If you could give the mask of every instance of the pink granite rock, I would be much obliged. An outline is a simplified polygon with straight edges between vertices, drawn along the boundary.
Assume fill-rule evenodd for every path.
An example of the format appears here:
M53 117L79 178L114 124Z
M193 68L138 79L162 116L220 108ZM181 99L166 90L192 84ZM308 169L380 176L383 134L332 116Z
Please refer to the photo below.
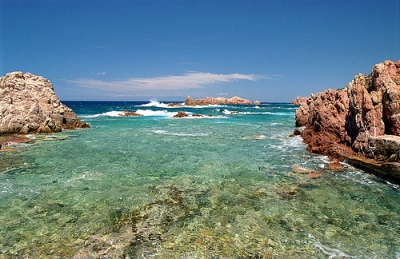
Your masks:
M0 77L0 134L10 134L47 133L63 131L61 129L70 129L91 127L89 125L81 121L72 110L60 102L54 91L53 87L48 79L28 73L16 72L6 74L6 76Z

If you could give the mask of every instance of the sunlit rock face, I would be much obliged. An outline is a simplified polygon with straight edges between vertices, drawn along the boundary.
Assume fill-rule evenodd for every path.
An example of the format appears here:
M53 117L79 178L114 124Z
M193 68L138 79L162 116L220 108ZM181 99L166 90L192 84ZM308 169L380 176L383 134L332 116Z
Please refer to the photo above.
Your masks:
M374 156L374 151L370 149L371 138L389 135L400 136L400 60L396 62L388 60L374 66L371 73L367 75L359 74L343 89L335 90L330 89L313 95L306 99L298 102L299 107L296 112L296 125L305 127L301 135L308 146L308 151L328 155L332 157L347 157L352 153L380 160L389 159L393 162L400 162L400 155L392 156L395 152L387 149ZM346 148L345 154L340 153ZM388 153L388 157L381 155ZM380 146L380 150L386 149ZM383 141L378 143L387 143Z
M60 102L54 91L53 86L48 79L28 73L16 72L12 72L0 78L0 134L10 134L47 133L58 132L66 129L85 128L90 126L81 121L72 110Z

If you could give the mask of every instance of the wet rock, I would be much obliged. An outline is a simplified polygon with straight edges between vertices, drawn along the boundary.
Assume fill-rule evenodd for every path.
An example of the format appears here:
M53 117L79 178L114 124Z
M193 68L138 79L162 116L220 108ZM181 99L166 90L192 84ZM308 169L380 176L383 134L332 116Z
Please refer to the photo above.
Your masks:
M179 118L188 117L189 115L185 112L181 111L178 111L177 114L176 113L173 117Z
M299 129L295 129L293 133L290 135L289 136L289 137L293 137L296 136L301 135L301 131Z
M335 170L339 170L343 169L343 165L337 160L334 160L330 162L328 166L329 168L330 169Z

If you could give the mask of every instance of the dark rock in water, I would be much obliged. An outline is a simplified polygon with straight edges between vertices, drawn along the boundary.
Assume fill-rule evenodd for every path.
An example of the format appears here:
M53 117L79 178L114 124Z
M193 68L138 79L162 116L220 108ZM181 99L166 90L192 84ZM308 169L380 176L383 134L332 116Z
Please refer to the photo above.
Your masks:
M177 114L176 113L173 117L181 118L190 116L186 113L182 111L178 111Z
M53 87L48 79L28 73L14 72L0 78L0 114L3 114L0 118L0 134L11 134L48 133L59 132L65 129L86 128L90 126L80 120L72 110L60 102L54 91Z
M344 89L334 90L330 89L313 95L306 99L298 99L299 107L296 111L296 126L306 126L301 135L310 152L323 154L343 160L355 155L359 157L373 158L380 163L391 161L399 162L399 155L397 141L393 141L385 135L400 136L400 61L394 62L389 60L382 63L376 64L369 75L358 74ZM374 171L375 166L371 166L368 171ZM397 169L389 169L392 171Z
M290 135L289 136L289 137L293 137L296 136L301 135L301 131L299 129L295 129L293 133Z

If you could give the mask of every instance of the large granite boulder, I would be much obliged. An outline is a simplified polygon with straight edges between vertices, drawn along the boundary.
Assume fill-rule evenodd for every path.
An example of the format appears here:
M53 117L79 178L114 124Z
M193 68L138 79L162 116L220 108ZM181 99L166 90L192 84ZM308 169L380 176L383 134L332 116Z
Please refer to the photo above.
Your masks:
M16 72L12 72L0 78L0 134L17 134L40 133L46 133L59 132L65 129L85 128L90 127L87 123L82 122L72 110L60 102L54 91L53 87L48 79L28 73Z
M396 62L388 60L382 63L376 64L369 75L358 74L344 89L334 90L330 89L312 96L298 103L300 107L296 110L296 126L306 126L301 134L308 147L308 151L328 155L332 157L346 158L351 153L371 158L377 153L375 159L384 160L390 157L383 158L383 154L394 154L396 150L376 153L371 150L370 143L377 143L376 137L387 135L400 136L400 60ZM345 146L351 149L344 155L340 152ZM400 162L400 156L393 157L389 159Z

